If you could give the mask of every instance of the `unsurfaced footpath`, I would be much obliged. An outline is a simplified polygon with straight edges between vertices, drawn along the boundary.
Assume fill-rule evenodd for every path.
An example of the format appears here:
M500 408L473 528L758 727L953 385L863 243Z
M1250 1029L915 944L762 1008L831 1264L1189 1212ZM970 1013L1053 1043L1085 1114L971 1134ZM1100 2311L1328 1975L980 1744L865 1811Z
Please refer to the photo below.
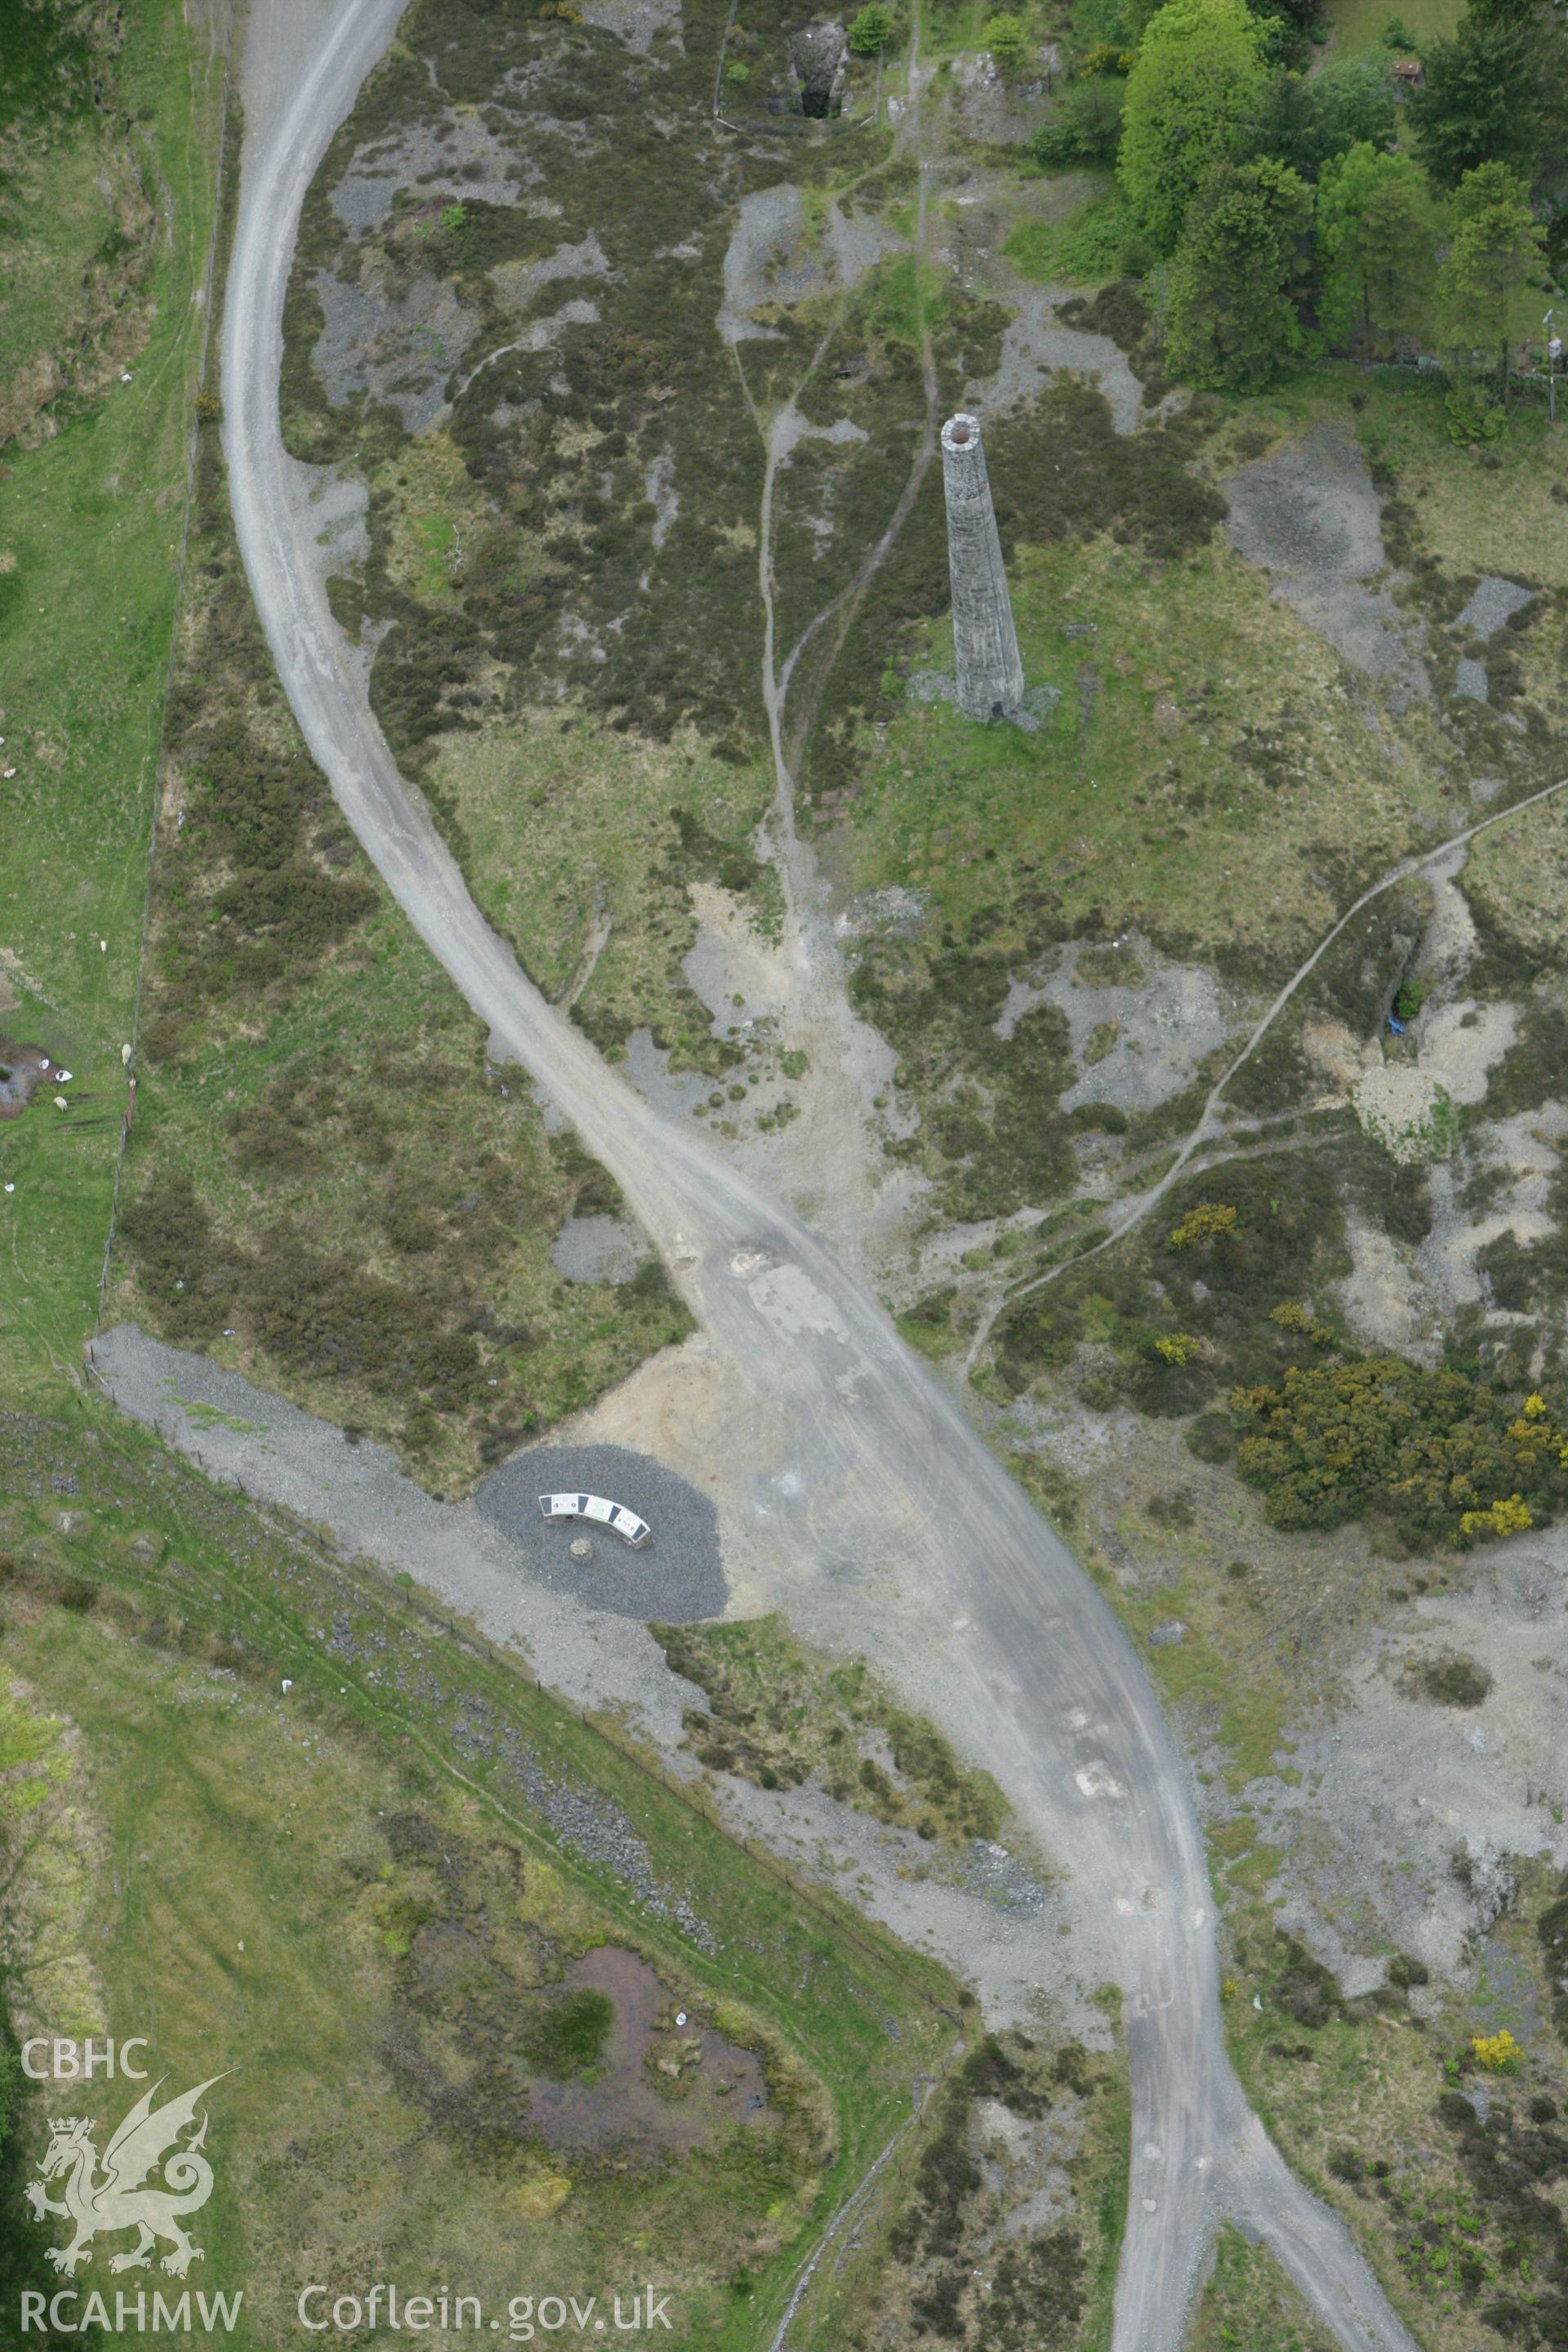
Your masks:
M347 0L320 47L300 57L276 134L247 157L224 323L225 443L237 534L268 642L300 726L346 818L405 913L492 1033L492 1052L522 1061L617 1182L737 1382L797 1441L801 1470L773 1496L772 1533L837 1646L856 1647L875 1622L879 1651L914 1704L994 1771L1033 1830L1091 1886L1127 2003L1133 2108L1129 2198L1116 2303L1116 2352L1178 2352L1193 2285L1219 2213L1228 2210L1258 2231L1349 2352L1410 2352L1410 2340L1339 2221L1292 2179L1244 2100L1223 2051L1212 1902L1201 1838L1168 1729L1142 1668L1093 1587L857 1282L810 1232L634 1093L533 986L479 912L448 849L397 769L315 572L308 519L291 508L279 412L284 298L304 194L332 135L397 23L397 0ZM265 41L266 11L255 13L251 37Z

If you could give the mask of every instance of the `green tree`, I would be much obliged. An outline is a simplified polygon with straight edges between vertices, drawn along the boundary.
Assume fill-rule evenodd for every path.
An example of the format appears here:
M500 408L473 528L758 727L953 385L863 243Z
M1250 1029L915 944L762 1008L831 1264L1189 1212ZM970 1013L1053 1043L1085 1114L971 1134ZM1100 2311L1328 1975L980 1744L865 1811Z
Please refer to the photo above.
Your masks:
M1332 57L1307 85L1315 151L1310 161L1314 171L1360 142L1382 148L1394 144L1395 107L1392 57L1380 48L1352 57Z
M1076 80L1065 92L1056 114L1037 128L1030 140L1030 152L1042 168L1079 161L1108 162L1114 160L1121 134L1124 95L1122 81L1103 75Z
M1266 77L1258 26L1241 0L1168 0L1150 22L1127 85L1119 168L1121 184L1139 224L1163 252L1176 247L1189 203L1214 166L1232 154L1243 125L1255 114Z
M892 37L893 21L890 10L878 0L869 0L869 4L861 8L851 22L847 33L848 47L855 55L865 57L879 57Z
M1543 93L1547 78L1543 38L1532 23L1480 14L1472 7L1451 39L1434 41L1425 53L1426 85L1411 92L1407 110L1417 152L1436 186L1454 189L1468 172L1489 161L1509 164L1531 176L1539 162L1545 131Z
M1329 336L1342 342L1359 328L1375 341L1427 332L1431 321L1438 222L1425 180L1410 156L1383 152L1363 141L1328 164L1320 182L1316 228L1323 279L1319 318Z
M1394 105L1391 60L1381 51L1330 62L1310 80L1291 71L1272 73L1259 94L1256 109L1238 136L1238 152L1269 156L1314 179L1329 162L1361 141L1383 149L1394 143Z
M849 48L858 56L875 56L877 68L873 116L876 122L880 122L883 72L885 51L893 31L893 18L889 8L878 0L868 0L850 24L847 36Z
M1539 286L1543 268L1544 232L1533 220L1526 183L1500 162L1489 162L1465 174L1454 198L1454 234L1439 274L1437 290L1445 341L1458 369L1485 369L1495 360L1498 394L1505 409L1509 404L1510 352L1534 321L1531 290Z
M1250 12L1258 23L1262 54L1270 61L1300 68L1310 49L1311 26L1321 24L1321 10L1317 0L1251 0Z
M1172 372L1203 386L1250 392L1268 381L1283 355L1300 347L1300 329L1288 288L1292 249L1312 217L1312 192L1296 173L1269 157L1241 165L1224 163L1215 165L1188 207L1183 236L1172 266L1166 312L1167 357Z
M982 39L1004 79L1011 80L1020 75L1029 58L1030 45L1023 22L1015 15L1003 13L991 17L983 27Z

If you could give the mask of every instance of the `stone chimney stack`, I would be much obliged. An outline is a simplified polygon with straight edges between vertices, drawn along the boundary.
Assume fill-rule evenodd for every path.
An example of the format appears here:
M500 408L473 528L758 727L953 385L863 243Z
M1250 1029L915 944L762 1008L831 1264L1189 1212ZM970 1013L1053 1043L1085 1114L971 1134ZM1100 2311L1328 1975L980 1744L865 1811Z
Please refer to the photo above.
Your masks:
M1022 706L1025 685L978 420L960 413L943 425L942 439L955 649L957 702L966 716L983 721L1013 713Z

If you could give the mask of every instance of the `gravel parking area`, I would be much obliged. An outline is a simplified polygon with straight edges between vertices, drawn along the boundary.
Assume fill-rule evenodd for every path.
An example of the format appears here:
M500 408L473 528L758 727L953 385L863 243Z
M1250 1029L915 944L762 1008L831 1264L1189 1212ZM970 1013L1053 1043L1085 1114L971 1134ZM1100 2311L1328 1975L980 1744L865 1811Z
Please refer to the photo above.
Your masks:
M474 1496L477 1510L525 1550L531 1574L552 1590L571 1593L595 1608L645 1621L692 1622L723 1614L727 1598L714 1505L689 1484L648 1456L616 1445L542 1446L514 1458L487 1479ZM538 1496L556 1490L595 1494L629 1507L646 1520L653 1532L647 1546L635 1551L612 1531L587 1522L545 1523L539 1513ZM593 1547L586 1559L572 1558L571 1544L585 1540Z

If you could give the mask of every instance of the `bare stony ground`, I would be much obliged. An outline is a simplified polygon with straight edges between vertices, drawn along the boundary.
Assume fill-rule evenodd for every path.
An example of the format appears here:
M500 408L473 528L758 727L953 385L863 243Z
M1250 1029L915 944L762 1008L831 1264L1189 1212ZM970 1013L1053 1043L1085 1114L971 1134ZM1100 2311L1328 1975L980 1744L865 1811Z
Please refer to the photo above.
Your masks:
M1430 1364L1438 1359L1446 1321L1460 1310L1485 1306L1493 1325L1529 1319L1489 1302L1478 1255L1505 1233L1527 1246L1554 1231L1548 1205L1568 1127L1568 1107L1557 1099L1512 1117L1480 1120L1467 1130L1462 1156L1451 1156L1444 1124L1446 1105L1484 1112L1489 1076L1520 1036L1521 1009L1508 1001L1480 1002L1467 984L1479 943L1463 887L1466 855L1462 850L1429 870L1433 906L1414 961L1428 992L1402 1045L1406 1058L1389 1059L1386 1034L1358 1037L1337 1023L1309 1023L1303 1043L1325 1086L1317 1108L1349 1102L1363 1125L1426 1185L1432 1229L1419 1244L1400 1244L1363 1215L1349 1218L1347 1234L1355 1265L1337 1292L1352 1330L1370 1348L1388 1348ZM1485 1209L1467 1208L1464 1197L1479 1177L1487 1179Z
M1473 1980L1476 1957L1469 1939L1507 1905L1510 1857L1544 1859L1559 1869L1568 1865L1568 1532L1554 1530L1500 1545L1474 1568L1465 1591L1417 1599L1377 1634L1344 1675L1331 1706L1291 1734L1300 1786L1266 1779L1247 1787L1264 1843L1281 1843L1289 1856L1271 1896L1282 1895L1279 1922L1308 1939L1352 1994L1381 1981L1390 1941L1461 1987ZM1447 1707L1412 1691L1406 1670L1456 1653L1477 1662L1493 1679L1489 1696L1475 1708Z
M452 109L436 124L417 122L361 148L329 199L343 225L359 233L380 225L391 213L397 192L417 184L426 194L502 205L515 201L519 184L529 184L530 171L473 110Z
M1105 394L1118 432L1131 433L1144 415L1143 390L1121 349L1108 336L1068 325L1057 314L1073 289L1046 288L1017 274L1003 250L1009 226L1019 215L1020 197L1014 175L997 167L949 162L932 171L940 199L928 233L928 251L967 290L984 292L1005 304L1012 314L1004 332L999 365L989 378L973 380L964 392L964 405L984 415L994 415L1034 399L1054 377L1066 373L1094 383ZM1023 194L1024 216L1055 219L1078 207L1091 191L1092 183L1075 174L1042 181Z
M1187 1710L1184 1731L1199 1773L1200 1809L1211 1829L1248 1815L1259 1847L1280 1854L1261 1897L1353 1996L1383 1982L1391 1951L1405 1951L1434 1971L1430 2008L1447 1989L1469 1991L1486 1955L1479 1942L1515 1892L1520 1862L1568 1863L1568 1528L1536 1531L1455 1563L1416 1557L1393 1570L1356 1525L1304 1541L1268 1529L1257 1497L1186 1452L1179 1431L1126 1412L1094 1412L1064 1392L1052 1402L1015 1404L1005 1419L1013 1438L1069 1473L1086 1497L1087 1537L1131 1595L1143 1598L1194 1574L1208 1579L1229 1553L1249 1561L1247 1593L1266 1592L1258 1620L1246 1596L1233 1603L1231 1673L1244 1690L1264 1617L1269 1651L1293 1654L1298 1693L1271 1768L1235 1788L1232 1759L1205 1731L1203 1709ZM1419 1667L1456 1654L1473 1661L1492 1678L1487 1697L1475 1708L1438 1705L1414 1680ZM1148 1497L1180 1489L1190 1498L1193 1528L1163 1531L1148 1518ZM1148 1636L1154 1648L1197 1638L1173 1608ZM1383 1594L1380 1614L1357 1605L1369 1586Z
M639 1625L620 1615L593 1611L570 1593L551 1591L531 1577L527 1550L472 1504L439 1504L400 1472L389 1450L369 1442L353 1444L341 1431L198 1355L165 1347L130 1325L105 1333L93 1344L91 1370L122 1411L153 1428L210 1474L311 1525L328 1528L344 1551L415 1577L491 1639L525 1655L537 1675L578 1706L602 1705L622 1711L649 1737L668 1747L679 1740L679 1700L657 1648Z
M1130 1591L1150 1591L1232 1549L1271 1587L1270 1622L1300 1661L1287 1774L1268 1770L1240 1792L1262 1844L1283 1856L1265 1899L1353 1995L1381 1982L1390 1949L1410 1952L1448 1987L1469 1990L1486 1957L1482 1937L1511 1896L1521 1862L1568 1863L1568 1529L1542 1529L1461 1561L1416 1559L1393 1572L1355 1526L1304 1543L1267 1528L1256 1498L1184 1449L1178 1428L1083 1408L1064 1381L1049 1400L1024 1399L1006 1416L1013 1437L1068 1472L1089 1500L1090 1533ZM1439 1103L1479 1113L1456 1149L1445 1130L1408 1151L1408 1181L1426 1184L1433 1228L1418 1245L1397 1242L1367 1214L1347 1220L1353 1270L1338 1286L1338 1301L1362 1344L1436 1364L1457 1312L1482 1307L1491 1327L1530 1320L1492 1305L1477 1254L1505 1232L1526 1244L1552 1232L1549 1198L1568 1129L1568 1108L1559 1101L1491 1120L1484 1116L1490 1075L1520 1034L1519 1007L1469 992L1479 940L1464 891L1464 851L1430 871L1431 909L1412 961L1427 994L1405 1039L1310 1023L1304 1041L1325 1086L1317 1107L1351 1104L1373 1133L1391 1113L1396 1137L1415 1138ZM1422 1694L1415 1674L1447 1654L1472 1659L1491 1680L1476 1708L1443 1706ZM1135 1022L1138 1005L1182 1004L1183 993L1139 940L1127 941L1141 965L1112 1017ZM1104 992L1073 987L1069 948L1052 983L1082 1062ZM1204 1750L1194 1717L1206 1813L1215 1824L1233 1817L1222 1753ZM1195 1532L1163 1536L1145 1516L1148 1496L1181 1489L1190 1497ZM1380 1619L1348 1605L1350 1591L1373 1581L1385 1591ZM1109 1051L1065 1099L1081 1099L1115 1061ZM1188 1001L1218 1018L1216 997L1195 988ZM1489 1179L1484 1209L1473 1207L1477 1173ZM1243 1644L1232 1663L1238 1681L1247 1675ZM1169 1029L1148 1045L1170 1055ZM1187 1639L1177 1620L1159 1638Z
M1049 970L1014 982L996 1032L1006 1037L1027 1011L1041 1003L1054 1004L1064 1014L1083 1075L1059 1097L1064 1111L1087 1102L1107 1102L1127 1111L1152 1108L1183 1090L1206 1055L1244 1026L1246 1010L1234 991L1225 989L1205 969L1181 966L1159 956L1139 934L1130 933L1114 943L1134 968L1125 981L1100 981L1084 962L1084 944L1071 941L1058 952Z
M1233 476L1226 486L1229 502L1226 529L1237 551L1271 574L1275 595L1332 645L1352 669L1384 684L1394 709L1433 691L1421 656L1421 628L1400 612L1385 584L1372 585L1386 569L1377 496L1363 458L1346 440L1328 427L1315 427Z
M631 1280L647 1259L646 1241L630 1223L615 1216L598 1214L570 1217L557 1235L552 1250L552 1263L565 1279L575 1282L623 1284Z
M906 241L868 212L852 204L847 213L833 204L820 236L808 237L804 192L793 184L784 182L750 193L741 200L724 260L724 300L715 321L721 339L729 344L777 338L778 330L758 321L751 314L771 303L802 301L836 288L847 292L879 259L908 249Z
M1279 1591L1281 1637L1300 1660L1300 1696L1287 1723L1289 1777L1271 1769L1228 1796L1225 1756L1210 1747L1195 1716L1185 1723L1205 1818L1217 1828L1242 1804L1256 1811L1259 1843L1281 1848L1279 1874L1266 1892L1280 1921L1357 1992L1381 1981L1394 1948L1425 1960L1441 1987L1469 1990L1486 1957L1482 1937L1510 1885L1510 1855L1568 1864L1568 1837L1552 1811L1568 1815L1568 1528L1521 1538L1474 1559L1462 1590L1419 1596L1415 1580L1445 1573L1436 1561L1408 1562L1409 1598L1364 1635L1346 1633L1346 1591L1391 1577L1359 1526L1302 1544L1266 1528L1257 1497L1185 1451L1178 1426L1089 1410L1064 1394L1052 1404L1015 1403L1005 1417L1010 1432L1067 1471L1090 1499L1087 1536L1132 1592L1148 1591L1182 1574L1188 1539L1150 1528L1140 1510L1151 1492L1189 1491L1204 1550L1244 1553ZM832 1882L906 1938L939 1951L961 1932L968 1963L991 1984L997 2021L1049 2014L1088 2039L1095 2020L1081 2005L1081 1983L1043 1965L1049 1935L1037 1935L1017 1906L991 1902L978 1914L934 1874L912 1887L896 1852L891 1880L870 1866L900 1842L809 1787L776 1800L742 1781L726 1790L727 1814ZM583 1422L599 1438L647 1447L712 1483L738 1614L748 1607L743 1562L763 1490L703 1377L700 1342L688 1342L604 1399ZM1494 1675L1494 1687L1479 1711L1445 1708L1403 1687L1408 1664L1451 1652L1473 1657ZM1038 1918L1054 1932L1073 1928L1073 1892L1045 1868ZM1185 1639L1168 1620L1155 1634Z
M1508 1854L1568 1855L1552 1809L1567 1810L1563 1609L1568 1538L1533 1536L1489 1555L1464 1591L1411 1601L1360 1644L1334 1646L1334 1580L1369 1571L1364 1538L1350 1530L1327 1549L1333 1574L1300 1600L1303 1649L1333 1664L1331 1696L1290 1727L1299 1782L1270 1773L1248 1786L1266 1842L1280 1846L1279 1915L1356 1988L1373 1979L1392 1942L1459 1976ZM195 1360L121 1331L100 1343L99 1370L119 1400L223 1476L332 1529L344 1546L414 1573L578 1704L617 1708L683 1772L680 1707L690 1701L639 1624L531 1576L529 1549L470 1507L438 1506L400 1479L389 1460ZM762 937L720 890L704 888L686 972L720 1032L760 1022L806 1059L791 1125L740 1131L726 1147L768 1186L796 1201L849 1256L887 1259L921 1204L919 1183L882 1160L870 1108L891 1072L883 1041L841 1016L836 961L821 956L810 905L777 941ZM913 1942L926 1941L975 1980L997 2018L1055 2014L1089 2038L1072 1963L1073 1891L1044 1881L1037 1903L1009 1903L917 1873L921 1858L810 1787L784 1798L726 1780L719 1793L729 1820L832 1880ZM1393 600L1374 486L1348 441L1315 429L1240 470L1228 483L1231 545L1362 678L1395 704L1432 696L1421 631ZM1441 1160L1428 1171L1436 1223L1417 1252L1356 1221L1343 1306L1366 1341L1430 1356L1442 1316L1482 1296L1475 1253L1505 1229L1526 1240L1545 1230L1545 1194L1568 1114L1555 1110L1483 1127L1479 1148L1509 1181L1483 1217L1466 1213L1456 1171ZM700 1339L647 1367L561 1437L668 1465L711 1508L734 1614L766 1596L767 1473ZM1086 986L1071 948L1048 970L1019 975L1005 1019L1048 1001L1066 1014L1080 1074L1065 1100L1143 1108L1170 1098L1247 1011L1209 972L1165 962L1133 940L1140 977ZM1420 961L1440 982L1414 1030L1414 1059L1390 1059L1383 1037L1319 1036L1326 1099L1359 1099L1370 1114L1402 1091L1416 1130L1438 1098L1479 1108L1518 1016L1464 994L1475 939L1457 868L1437 881ZM1062 369L1100 383L1124 433L1142 416L1142 391L1117 346L1059 323L1060 292L1025 285L1006 267L986 168L962 163L940 183L929 250L967 287L999 293L1015 308L996 374L971 394L987 411L1026 400ZM771 333L760 308L850 283L899 242L854 209L810 242L800 192L785 183L744 199L726 258L718 333L738 345ZM1115 1495L1181 1480L1263 1549L1251 1498L1181 1452L1179 1433L1060 1402L1020 1412L1037 1448L1091 1488L1108 1555L1131 1581L1159 1580L1157 1554L1116 1558ZM387 177L435 170L434 187L483 193L461 170L500 168L478 124L453 124L429 154L363 157L337 194L341 217L359 226L384 215ZM1446 1644L1480 1659L1495 1680L1479 1709L1441 1710L1402 1688L1405 1659ZM1483 678L1485 649L1526 592L1489 577L1457 625ZM701 1086L670 1078L647 1037L632 1040L630 1075L654 1098L689 1116ZM655 38L663 13L647 0L589 0L634 48ZM416 317L375 331L454 348L464 322ZM972 129L995 100L981 69L952 101ZM342 367L364 369L369 326L343 313ZM929 1244L928 1264L976 1238L961 1233ZM266 90L247 94L249 133L266 118ZM574 248L570 274L593 278L593 256ZM590 1254L608 1240L580 1233L564 1247ZM919 903L887 910L896 921L919 922Z
M323 1530L344 1551L392 1573L405 1572L577 1708L618 1717L682 1779L700 1770L684 1740L683 1710L704 1705L703 1694L672 1672L636 1614L595 1607L585 1591L539 1574L540 1546L523 1512L516 1532L478 1504L439 1504L402 1475L386 1448L360 1443L203 1357L169 1348L124 1325L95 1342L91 1370L121 1410L155 1429L212 1477L242 1489L265 1507ZM725 1773L710 1782L721 1819L737 1834L761 1838L798 1869L833 1886L905 1939L933 1953L975 1989L990 2021L1031 2022L1100 2048L1108 2043L1104 2014L1090 2002L1096 1963L1079 1916L1079 1892L1023 1850L976 1849L971 1858L934 1863L928 1844L837 1803L814 1783L776 1793ZM666 1494L684 1485L710 1530L716 1518L727 1564L746 1558L757 1502L744 1448L712 1444L709 1412L723 1403L710 1353L699 1337L646 1366L610 1400L563 1433L580 1442L571 1455L557 1444L517 1458L510 1473L532 1486L528 1463L615 1468L633 1457ZM680 1471L711 1482L711 1496L698 1496ZM653 1551L628 1555L639 1575Z
M417 277L404 296L389 299L373 288L342 283L331 271L317 273L316 289L327 322L314 351L314 363L331 399L339 404L367 390L396 408L405 431L417 436L432 430L448 414L445 388L452 371L459 365L478 329L478 315L464 309L450 286L427 272Z
M790 1792L765 1792L745 1780L729 1780L722 1793L726 1820L742 1834L760 1836L805 1874L820 1877L906 1942L949 1961L964 1979L986 1989L983 2000L988 2024L1046 2027L1098 2049L1110 2046L1105 2014L1089 2000L1073 1959L1075 1903L1070 1888L1060 1881L998 1872L983 1851L972 1865L932 1865L931 1848L911 1833L889 1829L837 1804L811 1781Z

